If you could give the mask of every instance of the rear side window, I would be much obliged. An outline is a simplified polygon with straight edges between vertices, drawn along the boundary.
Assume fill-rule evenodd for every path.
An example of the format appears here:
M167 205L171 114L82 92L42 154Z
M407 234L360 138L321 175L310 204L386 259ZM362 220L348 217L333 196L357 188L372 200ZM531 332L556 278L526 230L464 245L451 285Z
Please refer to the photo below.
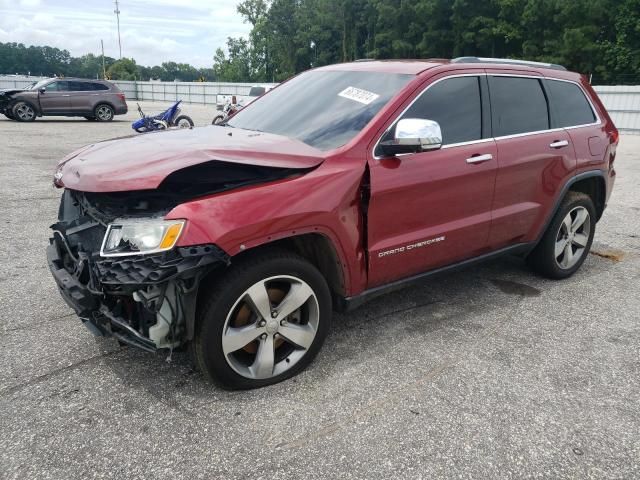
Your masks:
M589 124L594 122L596 118L582 90L576 85L572 83L554 80L547 80L547 86L553 107L555 123L557 127L566 127Z
M547 102L539 80L534 78L506 77L493 76L489 78L492 110L492 120L494 137L539 131L549 129L549 118Z
M105 91L109 90L109 87L103 84L97 83L91 83L90 86L91 86L91 90L98 91Z
M72 91L76 92L87 91L91 90L90 86L91 85L85 82L71 81L67 83L69 83L69 90Z
M479 78L474 76L445 79L428 88L403 115L402 118L416 118L433 120L439 123L443 138L443 145L477 140L482 138L482 116Z

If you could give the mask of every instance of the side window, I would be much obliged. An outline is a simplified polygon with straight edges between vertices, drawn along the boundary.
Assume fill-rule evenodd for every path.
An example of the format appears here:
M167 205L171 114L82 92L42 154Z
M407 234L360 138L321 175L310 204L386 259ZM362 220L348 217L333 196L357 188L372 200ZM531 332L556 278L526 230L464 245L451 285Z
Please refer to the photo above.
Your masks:
M67 81L56 81L51 84L47 85L46 89L49 91L49 86L55 84L55 86L50 90L55 91L68 91L69 89L69 82Z
M97 83L92 83L90 84L91 88L89 89L96 91L105 91L109 90L109 87L103 84Z
M589 124L594 122L596 118L582 90L576 85L572 83L554 80L547 80L546 85L549 91L553 108L556 126L559 127L566 127Z
M532 78L489 76L492 113L493 135L496 137L545 130L549 129L549 118L547 102L539 80Z
M59 87L61 82L56 82L58 81L47 84L45 87L44 87L47 92L52 92L59 91Z
M84 82L72 81L68 82L69 86L69 90L75 92L79 92L86 91L90 90L89 84Z
M402 116L402 118L417 118L433 120L439 123L442 131L443 145L482 139L482 117L479 78L475 76L450 78L443 80L427 88L424 92Z

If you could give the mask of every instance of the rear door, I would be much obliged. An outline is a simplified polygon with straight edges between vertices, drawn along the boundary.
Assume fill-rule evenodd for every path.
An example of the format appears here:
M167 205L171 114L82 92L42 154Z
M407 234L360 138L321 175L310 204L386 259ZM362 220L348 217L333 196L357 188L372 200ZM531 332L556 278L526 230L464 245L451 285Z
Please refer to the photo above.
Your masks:
M68 90L69 86L67 81L56 80L44 86L44 92L39 92L39 100L42 113L46 115L51 115L55 114L64 115L70 110L70 99Z
M493 218L489 242L492 249L498 249L512 244L531 242L537 238L554 204L557 193L576 169L576 158L572 139L563 128L553 128L543 77L535 75L521 75L490 70L488 76L491 100L493 134L496 142L498 154L498 169L493 207Z
M69 81L69 88L70 110L71 114L84 114L92 112L91 106L92 95L99 93L93 90L91 82Z
M376 147L369 161L371 195L368 214L369 288L478 255L486 249L491 221L491 209L497 165L495 142L490 138L488 93L484 73L451 75L432 80L403 113L390 121L390 127L381 139L392 137L398 120L404 118L419 118L437 121L442 128L443 144L442 149L385 158Z

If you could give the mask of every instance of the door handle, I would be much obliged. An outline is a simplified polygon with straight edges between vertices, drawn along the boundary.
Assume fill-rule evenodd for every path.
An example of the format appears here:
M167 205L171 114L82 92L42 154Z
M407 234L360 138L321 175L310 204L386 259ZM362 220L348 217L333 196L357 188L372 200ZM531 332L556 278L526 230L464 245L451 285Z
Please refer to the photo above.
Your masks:
M474 164L481 163L492 160L493 158L492 154L484 154L480 155L474 155L466 159L467 164Z
M550 148L558 149L563 147L568 146L569 142L567 140L563 140L561 141L555 141L550 144Z
M70 94L63 94L62 97L70 97Z

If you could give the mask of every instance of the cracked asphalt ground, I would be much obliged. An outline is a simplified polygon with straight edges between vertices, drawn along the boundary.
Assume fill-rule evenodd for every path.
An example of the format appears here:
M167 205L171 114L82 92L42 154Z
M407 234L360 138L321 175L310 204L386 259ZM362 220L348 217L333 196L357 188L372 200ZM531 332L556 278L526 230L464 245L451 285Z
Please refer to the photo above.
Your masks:
M622 136L617 155L618 181L605 216L597 227L594 251L574 278L551 282L532 275L518 258L508 258L444 277L379 298L347 315L335 315L333 330L315 364L293 380L257 391L227 392L210 385L190 365L187 354L152 355L93 337L60 299L44 260L49 226L55 219L59 194L50 184L57 159L84 143L129 134L133 113L108 125L68 119L40 119L30 125L0 120L0 163L3 213L0 248L1 347L0 352L0 477L17 479L154 478L222 479L241 478L287 479L366 478L640 478L640 227L640 136ZM183 109L201 125L209 123L214 109L188 105Z

